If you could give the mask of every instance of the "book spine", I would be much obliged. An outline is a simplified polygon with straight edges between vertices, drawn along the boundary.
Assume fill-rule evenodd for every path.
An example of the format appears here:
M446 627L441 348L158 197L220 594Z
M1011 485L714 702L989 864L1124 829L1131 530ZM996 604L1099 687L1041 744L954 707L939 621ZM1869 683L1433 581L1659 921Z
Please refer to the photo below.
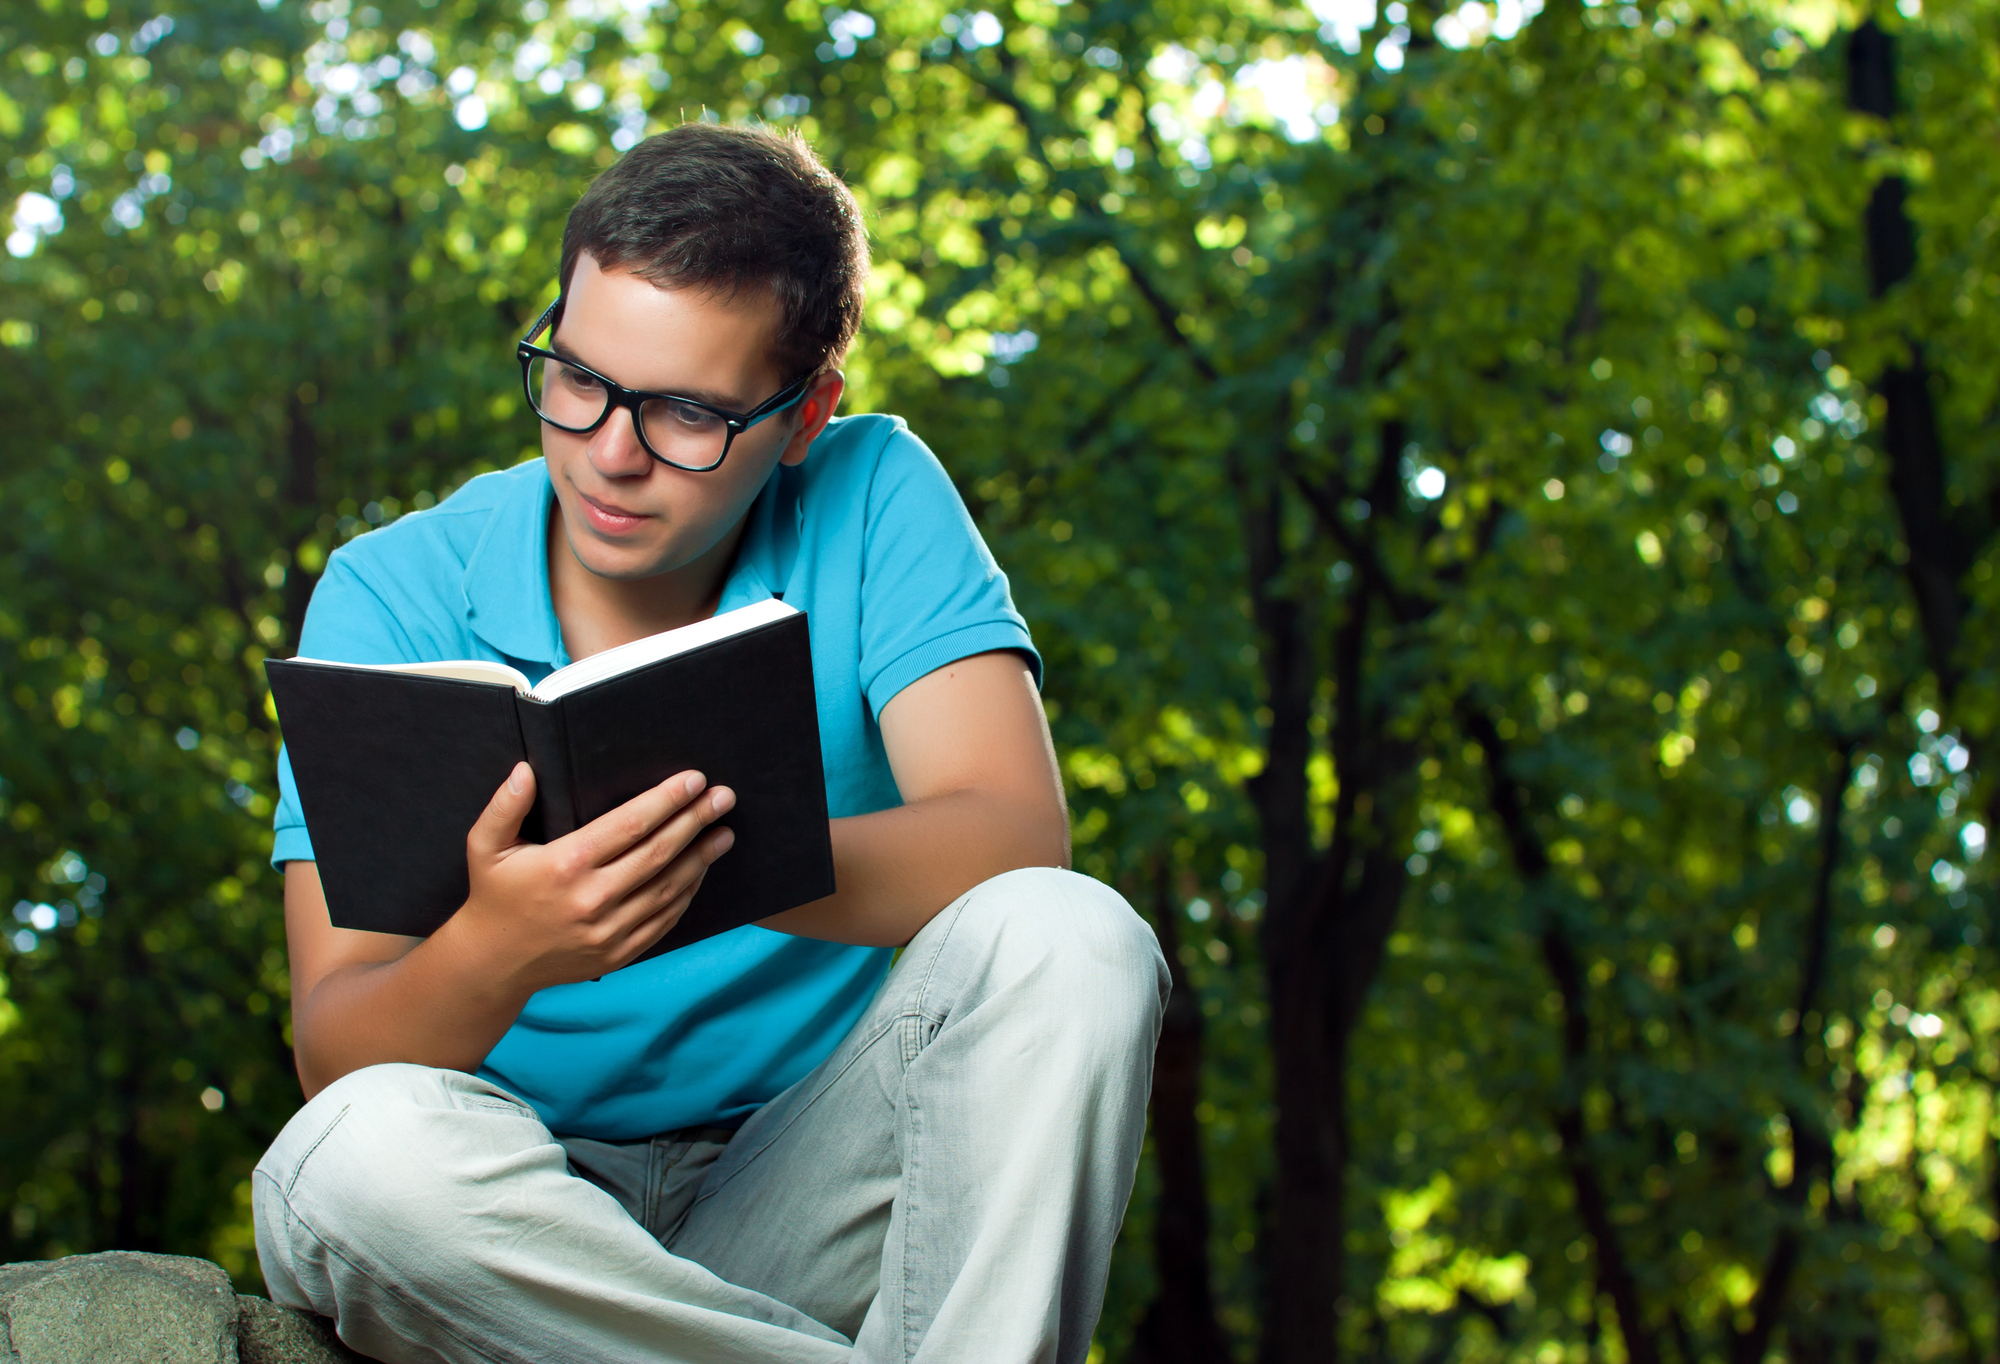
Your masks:
M526 696L516 696L524 749L537 782L537 812L541 827L541 841L550 842L575 830L580 824L574 777L571 768L564 707L559 704L543 702Z

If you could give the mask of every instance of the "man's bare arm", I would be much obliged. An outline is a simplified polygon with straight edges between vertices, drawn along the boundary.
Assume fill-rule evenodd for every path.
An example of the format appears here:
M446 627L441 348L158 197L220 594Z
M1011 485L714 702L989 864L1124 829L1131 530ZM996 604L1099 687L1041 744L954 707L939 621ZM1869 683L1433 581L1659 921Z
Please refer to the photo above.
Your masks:
M628 963L672 927L691 900L707 867L728 848L733 836L707 827L734 803L727 788L704 791L693 773L675 777L571 835L546 846L519 842L519 826L533 802L533 775L523 763L499 790L466 841L472 891L465 905L427 940L332 928L315 863L287 863L285 901L291 976L295 1060L307 1098L353 1070L393 1060L461 1070L475 1070L537 989L595 977Z
M467 844L475 891L464 908L427 940L331 928L315 863L287 864L286 913L292 975L295 1056L308 1098L352 1069L393 1060L471 1071L481 1063L538 988L602 974L633 959L679 920L707 866L729 846L726 830L702 833L731 803L721 790L690 799L675 779L546 849L514 841L521 817L532 803L532 780L523 767L519 792L503 787ZM906 943L938 910L969 888L1008 869L1068 865L1068 820L1043 711L1025 660L1012 652L980 655L939 669L899 692L881 715L885 745L905 807L832 822L837 894L765 921L767 926L812 937L879 945Z
M889 762L905 804L900 808L832 821L837 890L834 895L765 920L763 926L808 937L868 945L902 945L941 909L976 884L1008 870L1031 866L1069 866L1069 828L1062 786L1042 705L1026 660L1015 651L980 654L940 668L906 687L883 708L881 726Z

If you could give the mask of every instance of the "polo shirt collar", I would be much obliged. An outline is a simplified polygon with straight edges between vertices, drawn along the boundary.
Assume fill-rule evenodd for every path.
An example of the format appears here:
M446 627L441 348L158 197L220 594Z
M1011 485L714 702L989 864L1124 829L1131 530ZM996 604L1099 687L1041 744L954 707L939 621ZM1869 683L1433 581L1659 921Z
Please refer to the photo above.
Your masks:
M507 658L557 668L570 662L553 608L548 577L547 538L553 491L543 461L535 460L535 474L523 473L497 504L465 567L463 590L465 617L474 634ZM796 563L802 507L803 466L779 465L751 506L743 539L718 604L717 614L782 595Z
M482 536L467 561L462 583L467 624L480 639L510 659L556 668L569 662L552 605L547 564L547 526L553 492L543 461L536 459L533 473L523 470L510 478L511 486L494 507Z
M748 513L745 533L716 610L718 614L783 595L791 578L799 541L799 522L803 512L800 495L804 467L780 465L776 467Z

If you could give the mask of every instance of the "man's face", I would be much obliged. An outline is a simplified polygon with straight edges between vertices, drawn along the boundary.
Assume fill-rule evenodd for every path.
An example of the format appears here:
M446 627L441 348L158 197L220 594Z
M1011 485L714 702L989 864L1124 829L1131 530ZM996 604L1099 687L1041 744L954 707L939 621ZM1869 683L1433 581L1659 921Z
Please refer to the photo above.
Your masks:
M569 548L583 568L603 578L642 579L683 568L717 546L740 521L782 455L793 463L804 456L804 443L788 440L800 423L800 409L772 415L736 438L720 468L700 474L660 464L640 444L628 409L616 408L601 428L585 437L542 424L543 448ZM588 253L577 258L560 323L548 347L631 389L669 393L735 412L749 412L777 392L783 381L771 357L779 312L775 300L760 291L723 299L698 290L662 288L625 271L604 272Z

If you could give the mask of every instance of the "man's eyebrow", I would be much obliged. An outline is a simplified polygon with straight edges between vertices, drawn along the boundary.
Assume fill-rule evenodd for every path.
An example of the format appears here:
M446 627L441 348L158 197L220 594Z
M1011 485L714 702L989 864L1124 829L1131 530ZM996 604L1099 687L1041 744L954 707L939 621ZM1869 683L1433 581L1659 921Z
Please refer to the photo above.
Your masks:
M748 412L755 406L736 395L718 393L708 389L674 389L668 396L690 399L732 413ZM551 336L548 349L562 358L599 373L558 336Z

